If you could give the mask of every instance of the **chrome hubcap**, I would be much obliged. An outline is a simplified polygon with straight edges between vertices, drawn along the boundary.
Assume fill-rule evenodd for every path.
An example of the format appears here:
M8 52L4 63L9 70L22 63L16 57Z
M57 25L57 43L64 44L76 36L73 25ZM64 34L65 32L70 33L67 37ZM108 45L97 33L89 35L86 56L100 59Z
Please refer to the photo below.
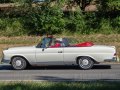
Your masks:
M21 60L17 60L16 62L16 66L21 66L22 63Z
M85 58L82 62L83 65L88 65L89 63L90 62L86 59Z

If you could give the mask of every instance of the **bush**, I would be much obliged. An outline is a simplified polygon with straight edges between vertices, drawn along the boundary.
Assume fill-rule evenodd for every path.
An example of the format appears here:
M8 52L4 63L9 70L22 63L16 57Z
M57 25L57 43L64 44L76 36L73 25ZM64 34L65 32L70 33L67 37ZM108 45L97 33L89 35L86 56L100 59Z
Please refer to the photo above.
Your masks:
M105 34L110 34L114 33L113 29L111 25L110 20L102 19L100 25L101 25L100 29L100 33Z
M47 33L52 34L61 33L62 31L63 29L64 31L65 22L63 18L62 19L63 13L57 6L55 7L44 7L43 5L39 11L38 9L36 13L35 8L31 10L33 11L29 13L24 17L24 26L25 28L30 30L29 33L30 34L45 34Z
M85 31L86 26L85 23L84 17L82 13L80 12L82 11L79 11L75 12L69 12L70 15L66 16L65 18L66 24L65 25L65 29L68 30L68 31L73 33L76 32L84 33Z
M24 31L23 26L20 19L12 18L13 19L9 18L5 18L7 19L0 19L0 25L1 35L4 36L17 36L15 35L19 36L25 34L25 29Z
M22 7L17 7L11 10L5 11L0 11L0 33L2 33L2 35L10 35L8 36L17 35L22 35L26 34L31 35L35 35L42 34L40 35L47 34L60 34L66 32L82 34L89 34L98 33L107 34L116 33L120 33L120 7L119 0L100 0L101 6L100 10L97 12L82 12L78 7L76 12L72 12L68 11L69 12L63 12L60 8L64 5L62 4L68 3L69 0L62 0L58 2L60 3L53 5L55 6L51 7L51 3L49 2L44 3L43 5L39 5L39 3L36 7L32 7L32 0L1 0L0 2L6 1L4 2L17 2L22 3L21 6Z

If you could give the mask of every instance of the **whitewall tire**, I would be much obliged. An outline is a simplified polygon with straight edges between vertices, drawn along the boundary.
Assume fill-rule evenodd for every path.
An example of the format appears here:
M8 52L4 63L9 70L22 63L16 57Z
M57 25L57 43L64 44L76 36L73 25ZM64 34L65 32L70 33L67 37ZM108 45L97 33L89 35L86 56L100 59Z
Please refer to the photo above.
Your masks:
M12 60L11 64L14 69L19 70L23 70L27 67L27 63L25 59L21 57L14 57Z
M84 70L91 69L92 68L94 64L93 60L89 57L82 57L78 59L78 64L80 68Z

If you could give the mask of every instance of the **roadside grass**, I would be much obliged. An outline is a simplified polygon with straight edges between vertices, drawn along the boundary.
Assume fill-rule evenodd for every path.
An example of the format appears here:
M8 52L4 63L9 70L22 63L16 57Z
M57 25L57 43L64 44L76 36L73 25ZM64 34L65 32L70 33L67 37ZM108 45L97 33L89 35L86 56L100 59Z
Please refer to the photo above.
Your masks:
M74 43L83 42L87 41L92 42L95 44L106 45L112 46L116 46L117 50L117 53L120 57L120 34L115 34L105 35L101 34L81 35L76 34L70 35L66 35L62 34L64 35L53 35L56 37L66 37L75 39L71 41ZM41 38L41 36L19 36L17 37L0 37L0 58L1 56L2 50L3 50L10 47L23 46L28 46L35 45L40 42Z
M0 90L120 90L120 82L100 82L94 81L96 82L1 82L0 85Z

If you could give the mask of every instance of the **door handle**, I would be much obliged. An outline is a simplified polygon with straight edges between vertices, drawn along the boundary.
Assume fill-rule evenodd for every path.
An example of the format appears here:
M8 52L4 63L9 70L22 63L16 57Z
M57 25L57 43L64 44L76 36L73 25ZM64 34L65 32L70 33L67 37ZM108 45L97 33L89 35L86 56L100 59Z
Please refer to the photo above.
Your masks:
M58 53L62 53L62 51L58 51Z

